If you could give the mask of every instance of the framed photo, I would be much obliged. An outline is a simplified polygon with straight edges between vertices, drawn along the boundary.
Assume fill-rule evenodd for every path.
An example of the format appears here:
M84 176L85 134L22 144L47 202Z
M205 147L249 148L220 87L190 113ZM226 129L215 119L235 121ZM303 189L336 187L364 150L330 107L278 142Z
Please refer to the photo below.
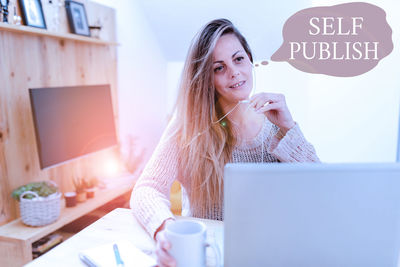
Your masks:
M87 19L85 8L83 4L78 2L66 0L65 3L68 19L71 30L73 33L86 36L90 36L90 32Z
M41 28L46 29L46 25L43 11L42 7L41 2L40 0L19 0L19 4L21 8L22 16L25 25L33 27Z

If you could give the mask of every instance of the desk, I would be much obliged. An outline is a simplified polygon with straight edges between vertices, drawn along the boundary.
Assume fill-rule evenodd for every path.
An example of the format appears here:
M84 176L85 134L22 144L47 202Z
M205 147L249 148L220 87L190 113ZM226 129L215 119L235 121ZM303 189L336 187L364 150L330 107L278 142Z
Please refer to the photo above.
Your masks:
M82 250L97 246L103 243L109 243L119 239L123 239L128 240L138 248L144 251L153 251L155 243L152 239L136 220L133 215L130 209L124 209L118 208L109 213L53 249L25 266L30 267L56 266L60 267L81 266L86 266L79 260L78 253ZM223 230L223 222L203 219L195 219L204 222L207 226L207 230L208 234ZM213 267L214 258L212 258L212 253L207 253L207 262ZM186 217L177 217L178 220Z

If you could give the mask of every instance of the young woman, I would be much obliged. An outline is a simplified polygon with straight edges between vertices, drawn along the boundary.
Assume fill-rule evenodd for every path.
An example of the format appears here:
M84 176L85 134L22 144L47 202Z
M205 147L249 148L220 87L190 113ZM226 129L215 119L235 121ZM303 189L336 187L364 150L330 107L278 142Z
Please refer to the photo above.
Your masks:
M266 93L257 94L248 99L253 88L252 65L253 60L251 51L245 39L229 20L219 19L206 24L193 40L185 63L180 85L180 90L174 117L169 124L151 158L134 188L131 199L131 207L137 219L157 242L157 253L160 266L173 266L174 261L168 253L169 244L163 233L164 226L174 218L170 210L169 194L171 185L176 179L182 184L182 215L218 220L223 220L223 171L227 162L318 162L319 160L312 145L307 142L298 125L294 122L285 102L284 96L280 94Z

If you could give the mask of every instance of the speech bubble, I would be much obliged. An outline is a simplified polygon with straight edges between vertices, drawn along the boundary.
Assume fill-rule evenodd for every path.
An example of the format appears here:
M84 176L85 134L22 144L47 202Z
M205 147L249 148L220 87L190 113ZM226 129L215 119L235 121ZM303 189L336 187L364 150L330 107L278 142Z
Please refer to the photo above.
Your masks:
M306 72L323 74L340 77L350 77L360 75L372 69L385 57L393 51L392 30L386 20L386 14L384 10L372 4L357 2L324 7L316 7L301 10L290 17L285 23L283 29L283 44L271 57L271 61L286 61L297 69Z
M261 61L259 65L257 62L254 66L257 67L261 66L260 65L261 63L261 65L265 66L268 65L268 61L264 60L265 61Z

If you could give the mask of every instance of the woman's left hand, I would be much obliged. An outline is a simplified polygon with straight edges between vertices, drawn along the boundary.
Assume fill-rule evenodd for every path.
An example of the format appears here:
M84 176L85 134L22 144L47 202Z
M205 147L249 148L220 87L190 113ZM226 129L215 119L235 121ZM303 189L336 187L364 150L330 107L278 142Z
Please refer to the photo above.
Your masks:
M279 127L284 135L291 128L295 125L295 123L286 104L285 98L283 94L267 93L260 93L256 94L250 98L250 107L253 107L257 113L263 113L269 120L271 122Z

